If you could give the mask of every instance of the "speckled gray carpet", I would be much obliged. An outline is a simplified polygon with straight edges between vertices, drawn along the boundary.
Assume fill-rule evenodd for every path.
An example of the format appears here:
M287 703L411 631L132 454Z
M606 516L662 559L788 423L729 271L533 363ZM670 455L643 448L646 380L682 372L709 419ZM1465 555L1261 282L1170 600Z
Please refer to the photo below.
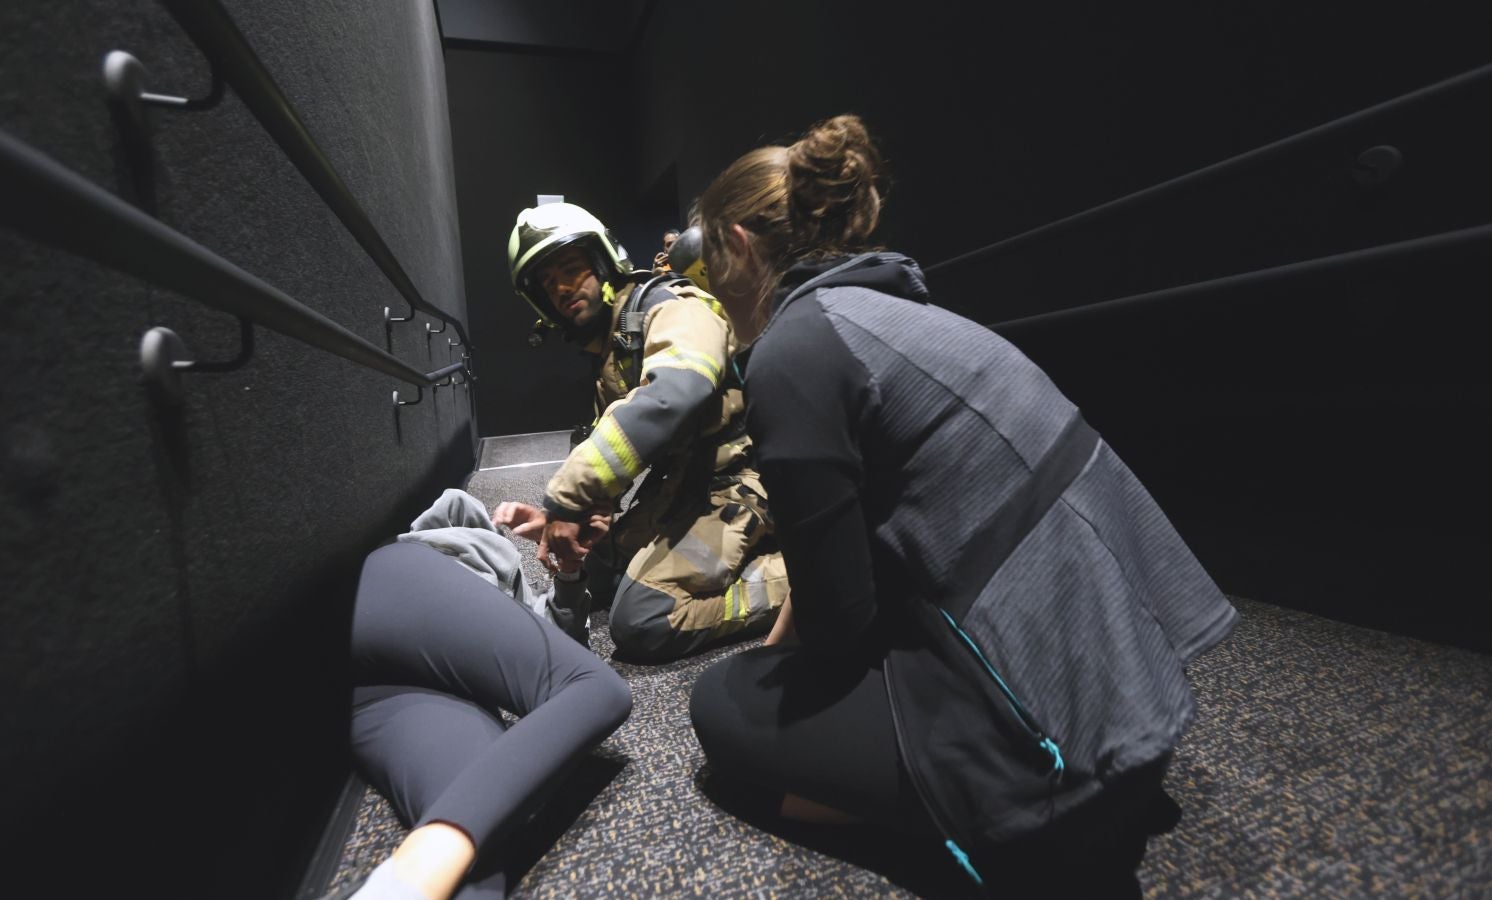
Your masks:
M1153 840L1139 874L1146 897L1492 897L1492 658L1239 599L1241 620L1232 638L1197 661L1190 672L1200 712L1175 758L1166 786L1184 812L1178 828ZM574 786L535 819L511 894L516 897L821 897L938 895L958 889L957 873L939 856L915 853L899 858L875 835L773 828L814 845L791 842L727 814L700 790L704 761L689 724L686 701L695 675L712 662L755 641L663 666L612 664L632 685L635 712L576 775ZM555 465L496 468L563 457L569 446L566 433L489 439L467 489L492 506L504 499L536 500ZM395 847L405 831L383 799L369 790L343 853L335 883L366 873ZM603 612L592 619L592 645L601 658L611 659ZM540 581L543 571L530 560L529 578Z

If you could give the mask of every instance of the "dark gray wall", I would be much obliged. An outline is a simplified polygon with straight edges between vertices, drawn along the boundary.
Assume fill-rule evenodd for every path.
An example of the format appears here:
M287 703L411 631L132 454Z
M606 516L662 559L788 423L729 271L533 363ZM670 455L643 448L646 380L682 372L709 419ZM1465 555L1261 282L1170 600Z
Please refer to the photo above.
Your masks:
M625 218L632 198L623 180L634 143L619 82L623 77L621 60L457 49L446 50L456 175L460 189L461 230L478 371L482 378L478 402L483 434L494 435L569 428L591 418L591 365L587 356L555 335L537 351L525 343L536 313L514 293L507 270L506 243L520 209L533 206L537 194L562 194L610 224Z
M732 158L761 143L790 141L814 120L847 111L860 113L880 139L895 180L882 231L884 243L933 264L1491 63L1476 4L1389 5L1262 3L1120 5L1080 2L1017 5L820 3L688 4L662 0L632 90L648 100L637 121L638 149L626 187L640 192L674 166L685 206ZM1375 254L1331 269L1209 292L1184 292L1166 302L1007 330L1083 407L1149 485L1226 589L1377 626L1486 648L1486 632L1472 627L1478 558L1492 531L1476 514L1492 492L1474 456L1490 396L1477 345L1488 323L1487 240L1390 258ZM1476 88L1412 101L1212 181L930 278L938 301L987 324L1492 223L1486 79ZM1398 146L1406 161L1388 182L1366 189L1353 177L1357 154L1380 143ZM693 47L708 47L707 70L690 64Z
M172 327L201 358L232 355L236 323L194 302L7 233L0 233L0 384L4 465L0 494L0 716L5 824L9 883L47 885L60 895L287 896L345 770L345 628L360 556L403 527L439 486L457 483L472 465L471 419L465 394L445 391L393 416L389 399L398 382L262 329L253 361L236 373L189 375L179 416L150 405L137 380L137 342L151 325ZM384 342L383 307L405 308L395 291L233 95L208 112L154 114L154 186L137 193L105 107L98 71L105 52L125 48L146 63L153 91L201 95L209 83L202 56L158 4L22 2L0 6L0 127L104 187L156 209L160 219L377 345ZM426 299L459 317L465 309L442 55L430 4L229 2L233 16ZM436 368L449 358L443 340L426 346L423 316L394 332L393 354L417 368Z
M639 191L675 162L684 205L729 162L752 146L792 140L814 120L845 112L862 114L879 138L895 178L882 238L929 264L1202 167L1489 62L1475 3L1386 4L1368 11L1353 3L1153 3L1138 7L1096 2L1001 5L936 2L916 4L833 2L698 5L659 0L631 93L647 101L638 118L639 151L628 186ZM1167 244L1120 232L1133 244L1099 248L1118 258L1145 248L1149 265L1186 261L1201 247L1210 257L1185 273L1160 269L1151 281L1163 287L1173 275L1226 274L1239 262L1251 267L1280 257L1290 240L1187 207L1174 215L1195 236L1182 253L1159 253ZM1022 279L1015 299L969 288L970 297L951 298L982 321L1000 321L1044 305L1041 297L1027 303L1026 287L1073 267L1059 256ZM1315 216L1319 198L1294 196L1299 174L1278 165L1268 175L1286 179L1256 203L1285 225L1302 212ZM694 46L704 47L714 62L705 76L687 64Z
M1338 264L1228 286L1180 291L1158 302L1002 329L1046 368L1118 446L1228 590L1382 627L1486 648L1486 632L1467 628L1478 550L1492 535L1475 513L1492 493L1473 456L1489 396L1476 342L1487 331L1485 239L1403 253L1378 248L1492 222L1487 78L1451 91L1410 96L1489 63L1476 4L1392 5L1168 2L1139 9L1091 2L988 7L959 3L688 4L659 0L640 48L610 60L473 55L471 67L450 67L464 231L489 211L500 235L529 194L573 183L631 243L646 241L736 156L761 143L790 141L812 121L846 111L862 114L880 139L895 180L881 235L886 244L933 264L1404 96L1406 100L1188 187L931 276L938 302L989 324L1348 253L1361 253ZM567 426L578 416L582 365L521 350L522 313L483 324L488 343L513 348L484 369L513 390L483 416L489 433ZM1401 149L1405 163L1383 184L1362 184L1358 154L1382 143ZM474 189L472 157L509 165L523 189L498 198L491 168ZM599 83L627 101L628 117L590 114ZM511 292L467 247L469 283L491 277L500 309ZM481 98L482 121L470 119L457 96Z
M503 45L516 49L560 48L606 52L617 46L619 36L631 36L649 0L567 0L563 3L532 3L525 0L437 0L442 32L447 41Z

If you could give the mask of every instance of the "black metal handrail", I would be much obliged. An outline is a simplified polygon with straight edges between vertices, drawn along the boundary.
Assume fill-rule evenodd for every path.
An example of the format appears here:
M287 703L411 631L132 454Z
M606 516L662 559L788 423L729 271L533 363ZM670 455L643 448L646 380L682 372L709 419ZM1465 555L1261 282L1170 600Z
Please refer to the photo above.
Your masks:
M305 178L412 307L455 327L461 343L469 352L474 348L461 321L424 300L357 200L335 170L286 97L222 6L215 0L161 0L189 36Z
M427 374L411 367L380 348L75 173L4 131L0 131L0 185L6 199L0 206L0 222L35 240L82 255L351 361L423 388L464 367L464 361Z
M998 241L925 267L927 274L1001 254L1038 239L1049 237L1117 211L1185 189L1193 189L1203 183L1273 158L1302 145L1358 124L1369 118L1418 102L1435 95L1460 90L1492 77L1492 64L1453 77L1361 110L1232 157Z
M1282 279L1306 276L1352 265L1389 262L1420 252L1486 243L1492 251L1492 223L1303 261L1137 294L992 324L987 327L1004 335L1032 327L1052 325L1125 311L1141 305L1173 299L1178 296L1208 293L1219 290L1261 287Z

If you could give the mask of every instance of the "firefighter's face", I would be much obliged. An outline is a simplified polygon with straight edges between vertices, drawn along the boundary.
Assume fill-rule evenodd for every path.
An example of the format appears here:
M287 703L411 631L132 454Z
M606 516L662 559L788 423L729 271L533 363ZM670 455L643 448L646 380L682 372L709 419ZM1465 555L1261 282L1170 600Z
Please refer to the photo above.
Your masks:
M585 252L580 247L567 247L558 251L537 273L537 280L557 313L577 325L585 325L599 314L602 307L600 283Z

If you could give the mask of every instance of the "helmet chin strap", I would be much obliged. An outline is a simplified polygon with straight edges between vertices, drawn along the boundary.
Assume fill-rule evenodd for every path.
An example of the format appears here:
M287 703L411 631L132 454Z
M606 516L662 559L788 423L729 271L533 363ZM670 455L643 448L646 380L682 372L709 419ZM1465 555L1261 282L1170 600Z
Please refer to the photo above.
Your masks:
M617 295L617 284L626 285L636 285L645 283L653 277L651 270L639 269L628 273L622 273L612 278L601 278L601 296L602 302L608 306L614 306Z
M606 312L597 311L590 321L582 325L569 324L565 329L568 339L585 344L610 330L612 316L609 311L615 304L617 293L611 280L603 277L600 272L596 272L601 284L600 299Z
M611 315L598 314L583 326L567 323L557 326L567 341L585 344L609 331L611 326ZM609 309L615 306L618 294L616 279L603 278L598 271L597 276L601 284L601 300L604 306ZM652 276L650 270L638 270L620 275L620 283L624 285L645 282ZM534 330L529 337L529 345L535 347L541 346L545 336L540 333L545 320L541 319L534 325Z

